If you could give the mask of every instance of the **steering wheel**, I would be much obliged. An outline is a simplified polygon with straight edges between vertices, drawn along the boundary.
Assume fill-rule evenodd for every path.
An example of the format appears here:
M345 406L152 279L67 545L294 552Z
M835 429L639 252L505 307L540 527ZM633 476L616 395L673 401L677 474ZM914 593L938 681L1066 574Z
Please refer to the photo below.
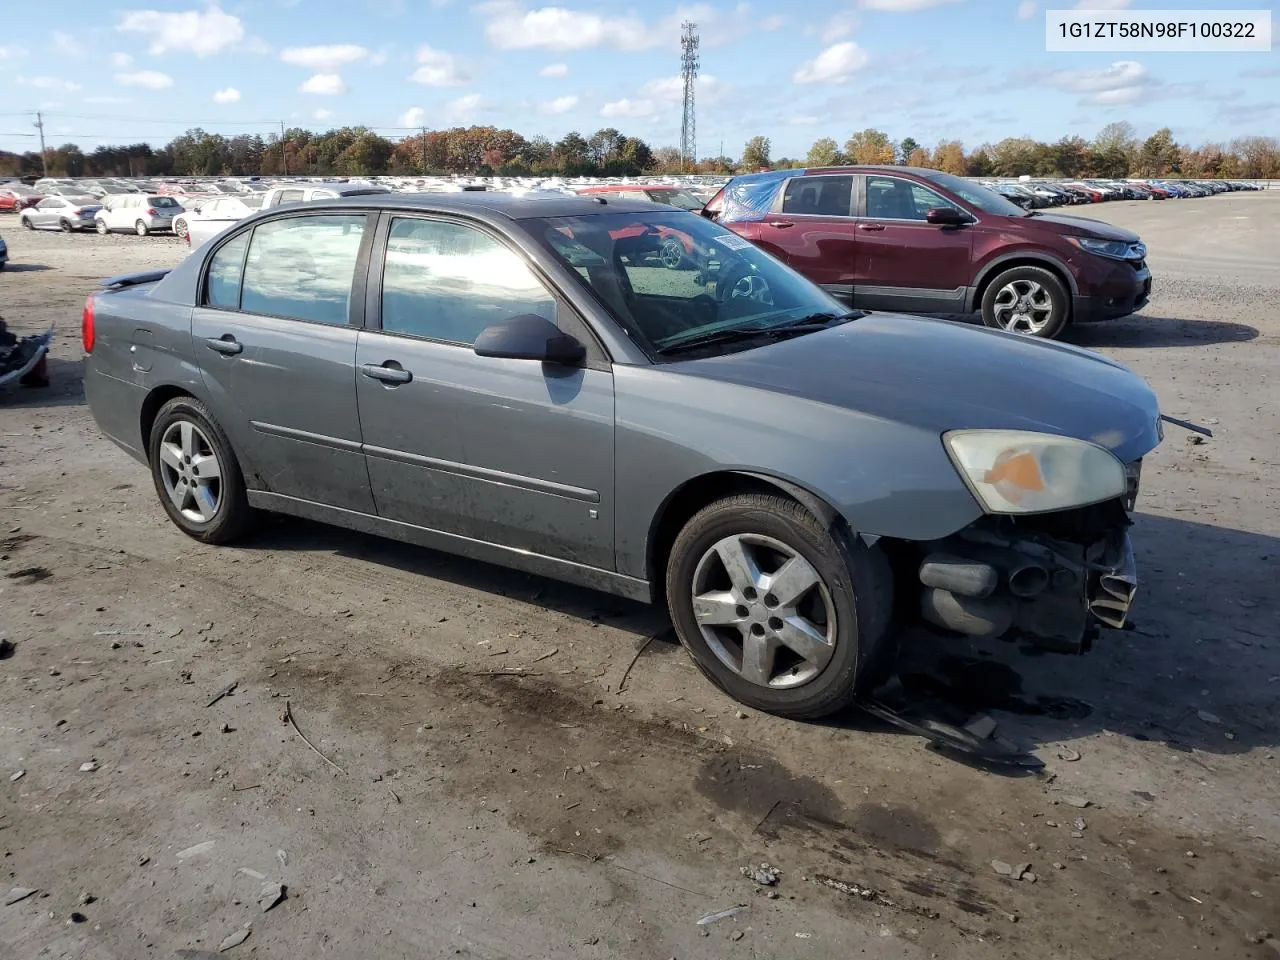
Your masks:
M734 299L746 299L772 306L774 302L772 292L766 280L753 272L747 264L739 262L717 279L717 298L722 302Z

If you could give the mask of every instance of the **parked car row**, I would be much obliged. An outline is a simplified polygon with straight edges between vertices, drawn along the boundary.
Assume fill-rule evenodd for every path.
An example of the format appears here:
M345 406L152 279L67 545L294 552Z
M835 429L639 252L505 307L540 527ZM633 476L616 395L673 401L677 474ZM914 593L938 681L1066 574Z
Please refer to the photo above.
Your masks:
M1037 209L1062 205L1083 204L1113 200L1145 200L1210 196L1221 193L1246 190L1261 190L1261 186L1241 181L1201 180L1118 180L1088 179L1084 180L978 179L978 183L996 192L1025 209Z

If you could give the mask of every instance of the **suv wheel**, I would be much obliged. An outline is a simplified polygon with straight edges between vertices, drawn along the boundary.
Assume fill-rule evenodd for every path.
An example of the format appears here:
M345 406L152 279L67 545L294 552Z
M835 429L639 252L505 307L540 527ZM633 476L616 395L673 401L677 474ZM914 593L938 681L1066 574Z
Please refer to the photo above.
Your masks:
M149 440L149 457L156 491L171 520L186 534L205 543L228 543L242 534L251 516L244 481L236 458L226 435L203 404L191 397L178 397L165 404L156 417Z
M143 237L147 236L150 232L148 227L144 221L138 220L135 225L135 230L138 236Z
M108 235L109 229L104 219L98 219L96 222L96 229L98 234L103 236Z
M1044 268L1024 266L1010 269L996 276L987 287L981 302L981 315L985 325L1011 332L1048 339L1056 338L1065 327L1070 315L1070 297L1066 288L1056 275Z
M839 542L803 507L780 496L744 493L717 501L695 515L676 538L667 568L666 583L669 610L679 636L702 673L742 704L796 720L821 717L847 706L877 679L875 667L884 649L891 602L887 563L858 539L848 545ZM877 563L883 565L887 575L878 575Z

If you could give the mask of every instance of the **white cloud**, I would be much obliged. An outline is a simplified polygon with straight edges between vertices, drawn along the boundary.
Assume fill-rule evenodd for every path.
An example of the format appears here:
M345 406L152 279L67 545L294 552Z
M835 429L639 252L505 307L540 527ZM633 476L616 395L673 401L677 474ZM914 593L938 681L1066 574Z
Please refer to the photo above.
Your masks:
M52 34L54 51L59 55L67 57L81 57L86 53L82 44L70 34L55 30Z
M213 96L213 99L216 103L225 104L235 103L241 100L241 94L239 90L231 87L216 91Z
M112 53L111 59L111 63L114 68L123 70L128 68L133 65L134 59L131 55L122 52Z
M839 11L832 16L817 32L823 42L829 44L833 43L853 33L860 26L860 19L854 11ZM806 32L813 33L812 29Z
M426 114L424 109L420 107L412 107L403 114L399 119L399 125L403 127L420 127L424 126Z
M1022 0L1017 9L1017 19L1024 20L1030 19L1036 15L1038 6L1036 0Z
M332 73L319 73L306 80L299 88L299 92L308 94L332 96L347 93L347 88L340 75Z
M446 115L451 122L462 123L472 121L482 102L482 96L478 94L470 94L458 98L446 104L445 111Z
M1125 9L1130 6L1130 0L1079 0L1075 5L1075 9L1086 10L1114 10Z
M890 12L911 12L930 8L960 1L961 0L861 0L861 6L867 9Z
M641 88L641 94L644 98L670 102L681 102L683 98L683 79L680 75L651 80ZM695 80L695 92L700 103L715 103L729 90L729 85L712 75L700 74Z
M48 76L38 76L27 79L26 83L34 88L42 90L52 90L68 92L75 92L80 89L80 85L76 83L56 77Z
M815 59L803 63L793 74L793 82L799 84L828 83L843 83L851 79L853 75L865 67L869 61L868 53L853 41L844 41L835 44L822 51Z
M220 52L241 42L245 36L244 27L239 17L225 13L215 4L203 11L163 12L154 10L126 11L117 27L118 31L144 34L150 38L149 52L154 55L176 52L188 52L203 58Z
M317 71L333 71L340 67L365 59L369 53L367 49L361 46L352 44L338 44L301 47L290 47L281 51L280 58L284 63Z
M328 121L334 116L333 111L325 108L318 108L312 114L313 118L318 121Z
M158 71L145 70L129 73L119 73L115 75L116 82L125 86L135 86L153 90L165 89L173 86L174 82L170 76Z
M554 63L544 67L539 71L539 75L545 77L563 77L568 75L569 71L568 65L564 63Z
M111 96L103 96L88 96L83 98L83 102L87 104L103 105L104 104L126 104L132 102L130 98Z
M541 112L549 114L562 114L568 112L578 105L580 98L576 95L565 95L543 103L539 107Z
M414 82L425 85L443 87L460 85L469 79L466 73L462 70L453 54L424 45L417 51L416 60L419 65L410 78Z
M633 99L624 98L604 104L600 111L600 116L608 118L640 118L650 116L654 114L656 107L653 101L648 99Z
M0 46L0 61L13 60L26 56L27 52L25 49L17 46Z
M787 20L786 16L774 14L766 17L761 20L759 24L760 31L768 32L772 32L782 28L786 24Z
M624 50L637 50L652 46L654 42L644 21L632 15L614 17L553 6L523 12L515 3L488 4L488 10L496 14L486 25L486 34L491 43L502 49L542 48L556 50L579 50L605 45Z
M1134 102L1149 92L1156 83L1142 64L1135 61L1116 61L1106 68L1059 71L1049 76L1049 83L1063 92L1085 94L1084 102L1100 105L1115 105Z

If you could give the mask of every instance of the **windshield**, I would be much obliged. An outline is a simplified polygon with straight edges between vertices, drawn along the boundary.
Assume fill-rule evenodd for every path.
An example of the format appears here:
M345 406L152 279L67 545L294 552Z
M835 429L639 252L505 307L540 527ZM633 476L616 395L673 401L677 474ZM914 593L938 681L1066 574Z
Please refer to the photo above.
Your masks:
M929 179L946 189L971 206L985 213L1013 217L1022 217L1026 215L1023 209L994 191L975 183L950 174L938 172L929 174Z
M678 359L673 347L722 332L765 331L804 321L834 320L847 313L846 308L818 287L745 240L690 212L643 214L605 214L582 217L536 218L524 222L533 237L576 273L582 283L618 320L653 359ZM763 332L760 338L709 344L706 349L718 353L762 345L770 340Z
M654 202L671 205L685 210L694 211L701 210L704 205L697 197L688 190L676 188L666 188L664 189L651 189L646 191L650 200Z
M146 198L149 206L157 208L175 208L179 206L176 200L168 196L154 196Z

